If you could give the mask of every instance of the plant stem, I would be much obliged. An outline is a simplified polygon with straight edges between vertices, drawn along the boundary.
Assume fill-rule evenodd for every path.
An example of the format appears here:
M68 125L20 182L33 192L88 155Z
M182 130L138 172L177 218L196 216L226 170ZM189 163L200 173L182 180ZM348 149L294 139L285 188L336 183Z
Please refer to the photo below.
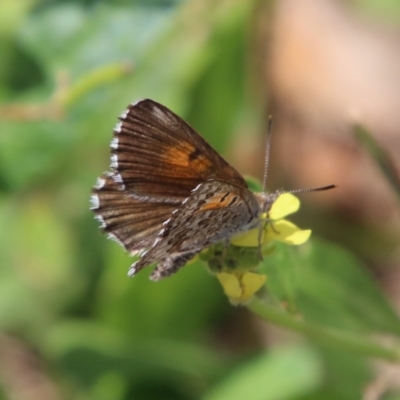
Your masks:
M395 190L398 196L400 196L400 178L395 166L387 150L381 146L378 142L362 125L356 124L353 131L356 138L364 147L380 169L383 174L391 185Z
M350 334L338 330L326 328L297 319L290 315L267 304L261 299L255 296L247 306L251 311L264 320L279 326L287 328L293 331L307 335L310 338L323 345L339 348L343 350L360 354L369 357L374 357L393 362L400 362L400 353L399 349L387 347L373 340L364 338L359 335Z
M117 62L101 66L95 70L91 71L76 81L69 87L64 92L60 93L60 97L59 100L63 106L68 106L76 101L81 97L92 91L96 88L107 83L115 81L128 73L132 70L132 66L128 63L121 62Z

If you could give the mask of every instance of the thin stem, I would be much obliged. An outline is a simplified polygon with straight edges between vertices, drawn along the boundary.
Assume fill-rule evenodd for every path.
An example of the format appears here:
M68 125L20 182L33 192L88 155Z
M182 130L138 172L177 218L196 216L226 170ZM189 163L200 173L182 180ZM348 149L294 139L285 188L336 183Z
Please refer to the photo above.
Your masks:
M373 340L360 337L360 335L349 334L338 330L325 328L314 324L307 323L301 320L296 319L290 315L267 304L259 298L254 297L247 307L259 317L264 320L279 326L287 328L293 331L307 335L310 338L323 345L334 347L347 351L360 354L369 357L374 357L393 362L400 362L400 349L388 347L380 344Z
M388 151L378 143L378 142L363 126L359 125L355 125L354 130L354 134L356 138L368 152L392 187L394 188L398 196L400 196L400 178L399 173L396 168Z
M118 79L127 74L132 70L132 66L129 63L119 62L104 65L95 70L91 71L76 81L69 87L68 86L65 90L58 94L58 99L63 106L68 106L77 101L81 97L92 91L100 86Z

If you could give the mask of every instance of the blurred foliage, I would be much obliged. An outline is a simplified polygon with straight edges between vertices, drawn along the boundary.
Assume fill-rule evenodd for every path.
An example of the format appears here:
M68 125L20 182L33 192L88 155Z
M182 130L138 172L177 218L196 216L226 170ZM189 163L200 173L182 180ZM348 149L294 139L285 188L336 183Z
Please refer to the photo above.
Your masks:
M356 10L362 13L374 18L379 17L387 23L396 24L400 23L399 4L397 0L353 0L352 2L355 6Z
M226 150L232 133L243 132L243 126L262 127L263 118L249 95L249 44L256 1L229 0L154 1L64 1L4 0L0 7L0 218L0 399L31 399L30 394L21 390L25 374L36 377L36 391L46 383L55 389L42 399L244 399L357 399L370 381L372 372L365 353L312 335L309 330L293 344L265 351L258 331L240 309L231 309L216 280L198 263L191 264L174 277L156 284L149 282L146 271L131 280L125 276L130 260L116 244L105 240L88 209L89 192L97 176L107 168L108 144L116 117L130 102L142 97L154 98L188 119L220 153ZM400 320L361 262L345 250L318 239L298 249L278 246L261 268L267 275L268 300L273 308L313 328L333 329L362 337L381 334L400 336ZM10 362L2 355L11 350L7 337L19 338L26 345L25 351L41 360L22 369L26 355L15 353Z

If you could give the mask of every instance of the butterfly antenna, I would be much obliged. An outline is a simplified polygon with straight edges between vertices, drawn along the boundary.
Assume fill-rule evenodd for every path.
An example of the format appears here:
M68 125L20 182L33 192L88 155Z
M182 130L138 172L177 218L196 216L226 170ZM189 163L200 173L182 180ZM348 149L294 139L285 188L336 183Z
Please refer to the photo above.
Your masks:
M270 148L271 141L272 125L272 115L269 115L268 120L268 125L267 136L265 152L265 159L264 170L263 183L262 192L266 194L266 190L268 171L269 166Z
M333 184L331 185L329 185L320 187L303 189L299 189L291 190L284 193L289 193L294 194L299 193L312 192L329 190L337 187L337 185Z

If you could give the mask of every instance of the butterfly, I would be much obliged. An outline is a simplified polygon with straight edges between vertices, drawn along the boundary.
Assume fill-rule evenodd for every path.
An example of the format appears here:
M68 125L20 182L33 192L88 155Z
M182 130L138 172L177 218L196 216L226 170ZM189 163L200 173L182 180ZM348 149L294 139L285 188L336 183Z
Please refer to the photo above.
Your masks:
M166 107L150 99L144 99L130 105L119 117L119 121L115 127L111 144L111 157L110 170L98 178L91 195L91 208L109 238L121 244L129 253L141 257L129 267L128 276L132 276L148 265L157 264L150 277L155 282L176 272L204 248L219 242L229 243L229 239L234 235L260 226L262 214L267 212L281 192L270 193L251 193L244 178L226 161L186 122Z

